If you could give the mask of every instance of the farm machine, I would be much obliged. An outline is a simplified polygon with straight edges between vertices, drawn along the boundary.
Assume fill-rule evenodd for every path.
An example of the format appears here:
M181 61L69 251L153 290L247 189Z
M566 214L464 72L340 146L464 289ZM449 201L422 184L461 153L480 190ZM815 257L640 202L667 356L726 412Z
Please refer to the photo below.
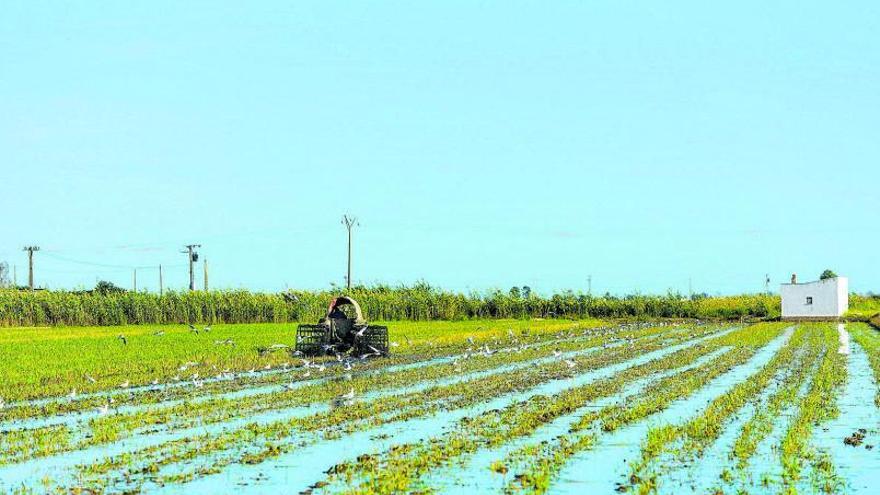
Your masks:
M296 350L305 355L341 354L345 353L357 355L388 355L388 330L386 326L371 325L367 323L357 301L350 297L341 296L335 298L330 302L326 315L315 325L302 324L298 326L296 337Z

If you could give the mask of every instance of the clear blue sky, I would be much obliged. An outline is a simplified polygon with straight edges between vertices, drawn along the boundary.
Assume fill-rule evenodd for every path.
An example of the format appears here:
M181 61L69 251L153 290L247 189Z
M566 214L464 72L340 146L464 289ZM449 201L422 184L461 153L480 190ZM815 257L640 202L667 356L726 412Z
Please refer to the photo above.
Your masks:
M185 286L183 243L202 242L215 286L270 290L325 287L344 278L345 248L340 216L348 211L362 220L355 239L354 281L395 283L419 280L458 290L528 285L543 293L562 288L585 290L591 274L594 292L664 292L669 288L722 293L760 290L767 272L775 285L796 270L804 280L829 267L849 276L854 290L880 290L880 268L876 254L880 233L880 4L869 0L838 3L795 1L548 2L474 1L410 2L45 2L5 1L0 19L0 165L2 172L0 259L17 266L19 283L26 279L23 245L38 244L37 283L51 287L92 286L97 277L130 286L129 266L165 264L167 286ZM155 269L139 275L140 287L157 288Z

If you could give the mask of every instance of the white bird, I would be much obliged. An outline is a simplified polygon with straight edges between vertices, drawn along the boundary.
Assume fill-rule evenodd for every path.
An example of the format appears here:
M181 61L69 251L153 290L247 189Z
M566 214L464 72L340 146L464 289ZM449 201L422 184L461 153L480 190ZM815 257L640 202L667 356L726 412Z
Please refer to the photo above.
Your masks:
M288 390L293 390L297 387L296 386L294 382L292 382L284 385L284 388Z
M151 385L155 386L159 384L159 380L157 379L153 379L151 383Z
M153 335L158 337L159 336L164 336L165 334L165 332L160 330L160 331L155 332Z
M553 356L557 358L561 356L562 354L562 353L558 348L553 350Z
M211 325L208 325L204 327L203 331L208 332L212 331L211 330Z
M2 398L0 398L0 410L1 410L5 409L6 405L5 400Z
M569 368L573 368L575 367L577 363L574 361L570 359L568 359L564 361L568 366Z
M202 388L204 383L198 380L194 379L193 382L194 387L197 388Z
M347 371L348 371L352 370L352 366L351 361L347 360L344 363L344 370Z
M68 399L73 400L76 398L77 392L76 388L73 388L72 390L67 396Z
M306 359L302 359L303 367L308 368L310 368L312 364L311 361L310 361Z
M346 400L350 400L354 398L355 394L354 390L352 387L349 392L339 397L341 399Z
M307 378L311 376L311 371L306 371L302 376L302 378Z
M99 415L104 415L108 414L109 410L109 403L99 407L97 411Z
M400 343L393 341L391 343L390 341L390 346L393 347L398 347Z
M325 371L326 367L323 364L318 367L317 368L318 371L321 372Z
M85 374L84 376L86 380L90 382L91 383L96 383L96 380L88 374Z
M126 389L129 387L130 383L129 381L126 381L121 384L120 383L120 388Z
M264 367L264 370L271 370L271 366L272 365L268 364Z

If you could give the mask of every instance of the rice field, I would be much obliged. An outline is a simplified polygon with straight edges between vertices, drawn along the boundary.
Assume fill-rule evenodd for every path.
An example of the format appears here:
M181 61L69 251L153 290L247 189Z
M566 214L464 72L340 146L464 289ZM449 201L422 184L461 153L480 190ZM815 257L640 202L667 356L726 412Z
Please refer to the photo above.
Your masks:
M880 480L880 449L876 449L880 424L880 333L866 324L764 322L751 324L662 321L627 323L593 320L477 320L454 322L390 322L391 356L342 362L331 356L309 360L290 354L294 324L200 325L194 330L185 325L58 328L8 328L0 330L0 492L7 493L415 493L709 493L873 493Z

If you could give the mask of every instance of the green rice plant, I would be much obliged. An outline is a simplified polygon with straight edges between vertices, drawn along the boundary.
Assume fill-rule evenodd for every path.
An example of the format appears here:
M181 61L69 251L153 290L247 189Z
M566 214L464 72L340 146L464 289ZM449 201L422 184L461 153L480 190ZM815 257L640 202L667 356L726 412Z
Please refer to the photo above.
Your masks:
M866 352L873 374L876 383L880 383L880 332L873 326L863 323L852 323L847 325L847 328L856 343ZM875 404L880 408L880 388L875 395Z
M838 335L836 329L829 324L816 327L822 332L824 345L827 350L824 354L812 383L806 395L797 402L798 411L788 428L780 446L784 488L790 492L795 491L800 480L805 463L813 462L817 468L825 459L817 455L809 445L809 439L814 428L818 425L838 415L837 398L847 378L845 356L837 352ZM838 482L833 479L833 467L825 463L817 472L823 473L822 490L832 494L836 490Z
M260 426L251 425L244 429L215 437L207 436L196 442L187 439L185 452L176 451L148 452L162 458L161 462L176 460L193 452L205 453L204 443L210 444L212 448L226 448L242 441L241 432L246 431L254 434L276 438L289 436L295 431L319 432L325 438L332 438L366 428L397 421L403 421L445 410L467 407L501 394L523 390L549 380L570 375L569 365L557 361L539 367L484 377L450 385L432 387L426 390L357 404L329 412ZM635 341L632 346L624 346L602 353L598 353L572 358L580 369L596 368L636 356L640 353L659 349L670 343L666 340L649 338L643 342ZM348 381L341 386L362 390L362 386L355 381ZM204 422L209 414L203 411L196 411L193 416ZM692 332L678 334L677 340L682 341L691 337ZM247 414L247 408L238 402L239 414ZM331 397L340 393L343 389L335 388ZM182 410L168 416L174 418ZM249 434L244 439L253 440ZM277 399L273 399L271 403L277 403Z
M729 351L703 365L663 378L649 385L637 396L618 404L607 406L597 411L588 411L570 426L567 446L563 445L558 437L553 445L541 450L542 456L523 456L521 451L514 452L508 459L508 464L515 465L519 459L521 479L531 479L534 474L545 471L548 465L554 467L554 471L541 476L555 476L562 465L546 462L544 458L548 456L554 458L558 450L569 449L571 444L578 445L577 439L596 434L589 429L597 424L600 432L609 432L641 420L665 408L672 402L689 396L709 381L753 356L759 349L778 336L784 325L774 323L751 326L715 339L709 344L720 347L731 347ZM676 438L678 434L676 429L671 427L655 430L652 436L652 445L661 448L664 440ZM656 485L656 476L641 478L635 475L631 478L635 484L640 485L639 490L649 490ZM663 369L680 368L692 361L673 355L668 357L672 361ZM508 486L508 491L536 491L537 487L515 483Z
M528 435L538 427L564 415L570 414L596 399L618 393L629 383L665 369L680 367L688 362L686 356L693 360L700 356L686 349L641 365L634 366L612 376L550 396L539 395L497 411L490 411L473 418L464 419L453 432L425 443L409 444L386 452L379 466L365 466L359 463L346 463L334 469L334 475L356 483L351 493L390 493L419 489L416 482L426 471L481 448L497 446L512 439ZM765 329L753 330L747 335L743 329L715 339L705 346L704 353L735 338L730 336L735 334L749 343L739 348L748 350L740 354L734 349L693 370L695 376L706 376L723 372L735 363L747 358L760 346L761 336L765 343L778 334L778 325L775 330ZM577 435L572 441L558 439L554 448L546 450L544 455L532 459L533 463L527 471L518 473L517 480L536 480L529 488L539 490L560 465L557 460L568 456L559 453L588 447L592 442ZM615 418L617 426L650 414L651 408L640 409L641 417L620 415L622 407L602 416ZM667 387L654 389L652 395L670 396Z

